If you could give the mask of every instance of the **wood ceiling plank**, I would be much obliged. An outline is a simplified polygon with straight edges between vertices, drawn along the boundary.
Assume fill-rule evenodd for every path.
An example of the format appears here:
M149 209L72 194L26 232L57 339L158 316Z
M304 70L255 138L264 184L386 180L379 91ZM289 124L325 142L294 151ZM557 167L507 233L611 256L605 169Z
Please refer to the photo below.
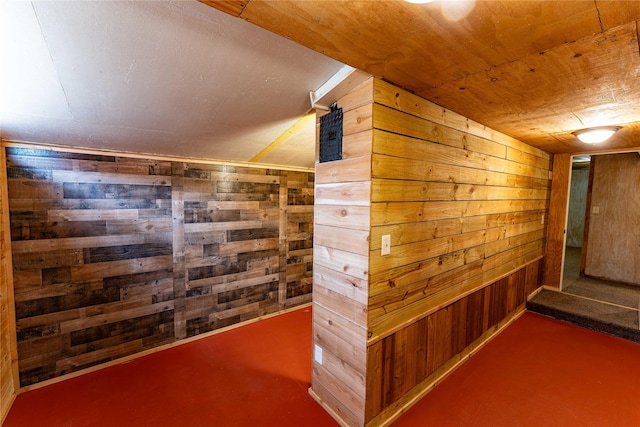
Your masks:
M638 53L637 22L640 18L640 1L599 0L511 1L477 0L470 14L456 21L448 20L442 8L447 2L416 5L400 1L345 1L327 0L283 1L251 0L240 14L241 18L347 64L382 78L471 119L549 152L564 152L579 147L570 131L598 124L640 123L640 114L633 112L640 99L640 84L637 78L640 61Z
M417 92L421 96L438 101L480 123L489 123L497 130L532 144L531 134L549 134L568 132L587 127L640 121L640 113L637 108L637 95L640 91L640 80L634 77L640 67L635 24L628 24L572 43L567 43L546 51L472 75L458 81L446 83L439 87Z
M640 122L633 123L621 124L622 128L610 139L605 142L598 144L586 144L581 142L573 135L569 132L564 132L539 136L531 138L531 144L546 151L552 150L556 153L572 153L603 152L612 152L618 150L625 150L630 149L634 151L640 151Z
M306 1L302 2L253 0L247 6L241 16L249 21L334 58L415 91L429 85L437 86L439 82L457 79L495 65L503 64L600 31L597 11L593 3L582 1L535 2L527 1L478 1L468 17L456 22L448 20L437 5L418 6L397 1Z
M610 139L605 142L598 144L586 144L581 142L570 134L566 133L558 135L558 139L570 147L566 152L575 153L598 152L611 152L630 149L631 150L640 152L640 122L623 124L622 128Z
M442 14L433 14L434 18L441 27L440 34L447 39L454 38L456 44L464 47L463 53L452 58L458 63L456 72L466 75L482 71L487 68L475 69L465 63L467 57L471 55L480 56L490 67L513 61L589 35L600 31L597 11L591 2L579 1L535 2L529 1L479 1L469 16L460 22L448 22ZM448 81L462 76L449 72L438 71L435 75L438 81ZM428 33L422 37L421 43L428 43L429 37ZM440 54L446 54L446 50L440 50Z
M622 1L618 0L596 0L595 3L597 7L601 22L605 30L640 19L640 1L632 1L626 0Z

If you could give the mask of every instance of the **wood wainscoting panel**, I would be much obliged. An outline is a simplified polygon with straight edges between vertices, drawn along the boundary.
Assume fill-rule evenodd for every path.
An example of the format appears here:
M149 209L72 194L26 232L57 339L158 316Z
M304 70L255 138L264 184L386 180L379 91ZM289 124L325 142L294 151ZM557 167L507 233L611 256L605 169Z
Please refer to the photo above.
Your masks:
M523 308L529 291L538 287L540 283L542 260L537 260L507 276L459 299L451 304L447 305L369 346L368 353L367 398L367 418L371 426L386 425L406 410L411 399L423 393L422 388L430 386L424 382L431 377L435 383L443 374L438 374L450 361L460 359L465 353L465 349L478 347L490 336L486 333Z

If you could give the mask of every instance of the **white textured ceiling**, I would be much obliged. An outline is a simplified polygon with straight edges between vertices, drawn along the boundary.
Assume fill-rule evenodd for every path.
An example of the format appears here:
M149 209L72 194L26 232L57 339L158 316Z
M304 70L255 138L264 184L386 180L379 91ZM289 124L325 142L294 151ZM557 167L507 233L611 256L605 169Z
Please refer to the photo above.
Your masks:
M171 2L149 1L48 1L44 2L2 1L2 60L0 106L2 139L136 152L241 161L249 161L293 125L310 109L309 91L317 89L342 67L340 63L267 31L194 1ZM312 166L314 158L314 124L310 122L263 159L267 162L295 166Z

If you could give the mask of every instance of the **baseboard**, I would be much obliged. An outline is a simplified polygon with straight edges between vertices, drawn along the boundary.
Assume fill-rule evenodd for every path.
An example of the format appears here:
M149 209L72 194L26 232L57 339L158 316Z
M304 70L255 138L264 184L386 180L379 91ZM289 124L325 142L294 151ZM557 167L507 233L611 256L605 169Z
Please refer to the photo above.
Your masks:
M440 368L420 383L415 386L401 398L385 409L370 421L366 423L366 427L384 427L388 426L395 421L451 374L466 361L481 349L502 331L526 312L525 304L521 304L517 309L499 323L486 331L473 343L467 347L448 361Z
M342 427L353 427L348 424L341 416L328 405L324 401L311 387L308 390L309 395Z
M539 287L530 294L527 296L526 301L528 301L530 300L540 293L544 289L557 290L557 288L550 288L544 285Z
M0 426L2 426L7 416L10 411L13 404L17 396L17 392L13 392L15 393L12 393L11 397L6 403L6 408L4 407L2 408L2 412L0 415Z

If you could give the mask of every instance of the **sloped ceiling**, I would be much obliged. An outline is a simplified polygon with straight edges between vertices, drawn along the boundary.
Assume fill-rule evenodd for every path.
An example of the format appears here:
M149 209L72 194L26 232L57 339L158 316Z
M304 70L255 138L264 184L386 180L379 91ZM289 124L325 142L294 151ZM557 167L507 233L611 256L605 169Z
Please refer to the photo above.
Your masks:
M287 133L311 108L309 92L318 88L341 68L343 64L270 32L194 1L163 2L159 1L46 1L42 2L4 1L1 5L2 54L0 111L2 139L146 153L239 161L249 161L284 134L288 137L262 158L262 162L312 167L315 153L314 121Z
M410 4L404 1L340 0L271 1L259 0L229 1L202 1L359 69L383 78L423 97L483 124L552 153L640 147L640 59L638 33L640 14L640 2L615 0L560 0L546 1L442 0L423 5ZM602 125L623 125L622 129L607 143L597 146L584 146L570 132L583 128Z

